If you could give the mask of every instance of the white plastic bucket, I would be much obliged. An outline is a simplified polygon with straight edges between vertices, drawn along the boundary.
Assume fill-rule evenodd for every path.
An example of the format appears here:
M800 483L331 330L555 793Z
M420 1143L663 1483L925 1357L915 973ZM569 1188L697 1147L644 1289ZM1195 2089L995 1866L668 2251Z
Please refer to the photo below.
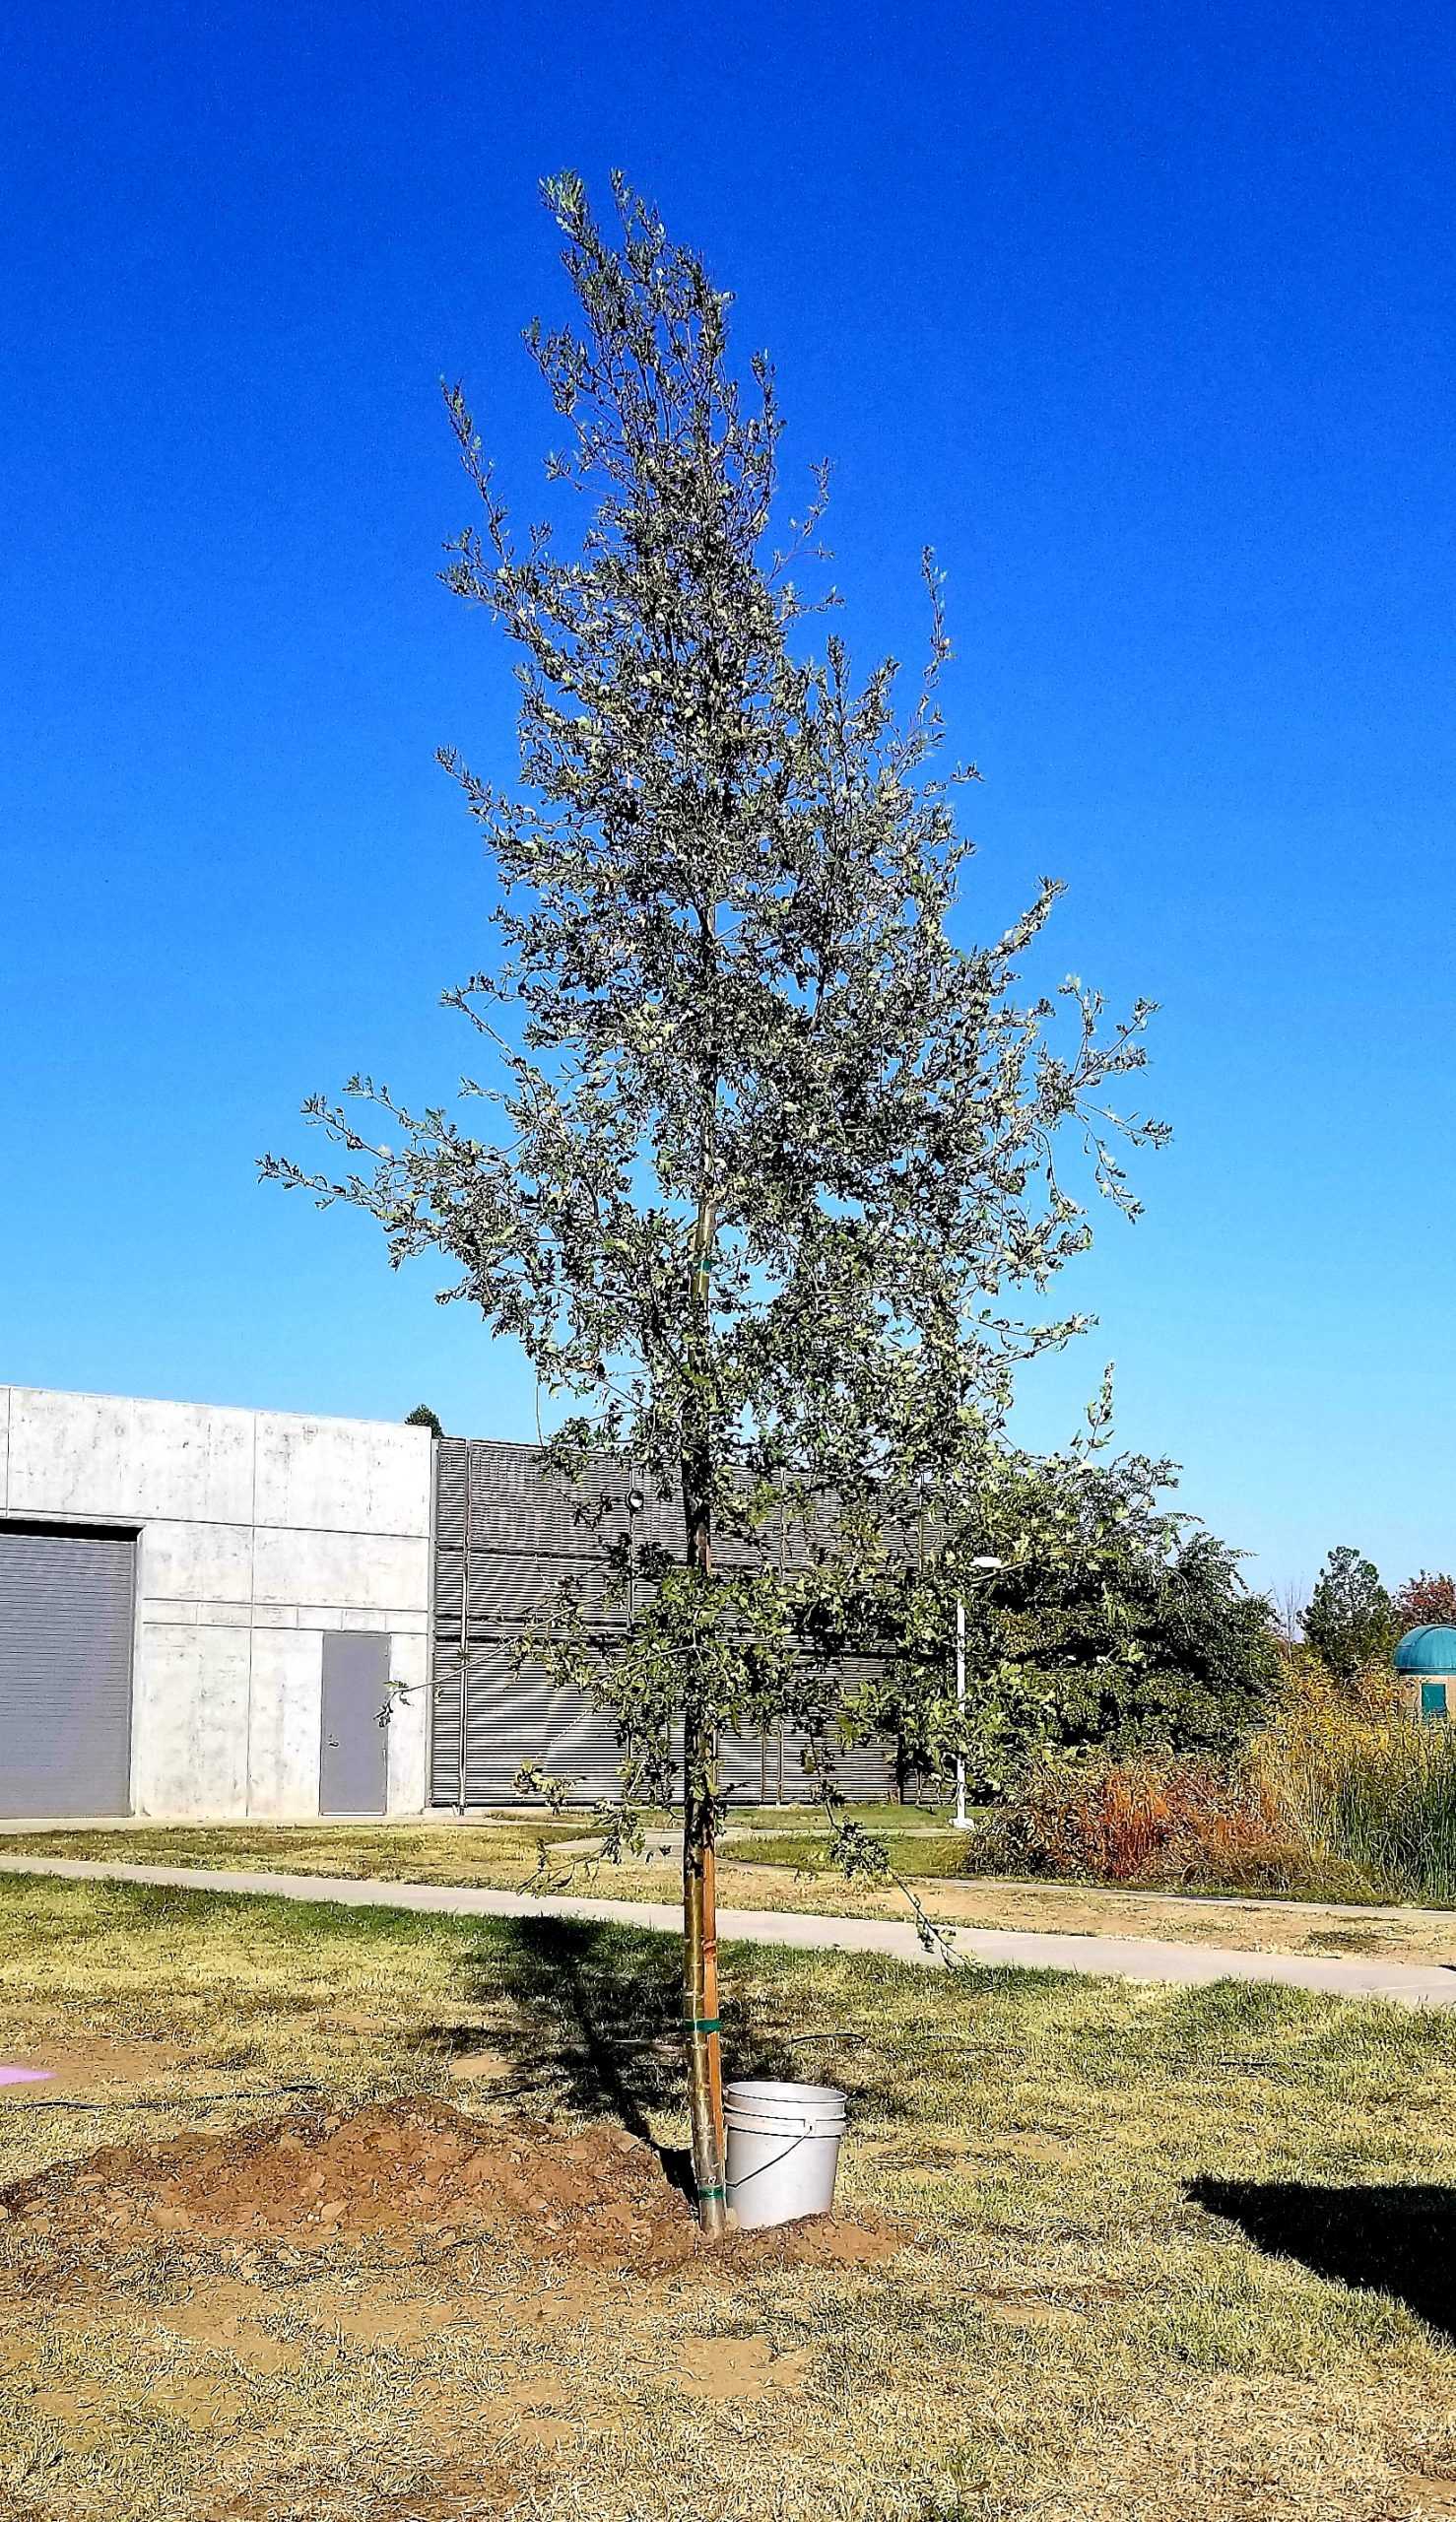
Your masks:
M846 2124L846 2094L833 2088L762 2081L740 2081L725 2087L724 2109L727 2142L726 2200L744 2229L770 2226L828 2212L832 2204L840 2144Z

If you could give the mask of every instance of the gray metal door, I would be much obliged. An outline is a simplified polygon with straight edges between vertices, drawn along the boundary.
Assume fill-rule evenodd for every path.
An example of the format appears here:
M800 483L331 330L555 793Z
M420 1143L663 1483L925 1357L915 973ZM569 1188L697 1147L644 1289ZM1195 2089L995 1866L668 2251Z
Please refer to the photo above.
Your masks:
M16 1818L112 1817L130 1813L131 1687L135 1537L53 1531L0 1524L0 1815Z
M340 1630L324 1632L319 1813L326 1816L383 1815L387 1808L389 1639L384 1633Z

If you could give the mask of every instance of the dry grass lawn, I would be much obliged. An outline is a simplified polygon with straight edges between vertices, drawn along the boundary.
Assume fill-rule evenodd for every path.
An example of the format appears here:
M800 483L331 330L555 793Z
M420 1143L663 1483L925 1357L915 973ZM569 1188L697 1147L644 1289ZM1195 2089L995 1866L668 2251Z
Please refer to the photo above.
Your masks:
M539 1851L544 1840L553 1879L574 1892L624 1899L675 1900L679 1892L671 1860L586 1869L564 1849L581 1846L586 1818L561 1824L521 1822L487 1825L452 1823L89 1826L0 1834L0 1854L65 1856L123 1862L233 1867L434 1884L525 1889L537 1879ZM891 1843L929 1915L952 1925L1155 1938L1234 1948L1441 1964L1456 1958L1456 1914L1435 1909L1348 1906L1267 1898L1185 1896L1057 1883L945 1879L934 1870L955 1838L909 1815ZM845 1881L806 1829L788 1837L764 1815L731 1832L719 1873L720 1899L733 1908L906 1918L910 1912L900 1892ZM762 1863L762 1849L792 1853L793 1862Z
M727 1949L731 2068L830 2077L852 2094L843 2206L899 2228L890 2256L803 2263L737 2244L654 2273L563 2264L520 2240L429 2233L222 2243L165 2229L68 2254L13 2217L0 2223L0 2513L9 2522L1396 2522L1456 2511L1456 2021L1256 1986L1170 1993L1040 1973L938 1976L870 1959ZM515 2111L680 2144L672 1944L607 1927L457 1920L16 1879L0 1884L0 2057L54 2064L53 2083L0 2091L0 2179L9 2184L109 2148L243 2127L308 2098L334 2111L421 2091L492 2120Z

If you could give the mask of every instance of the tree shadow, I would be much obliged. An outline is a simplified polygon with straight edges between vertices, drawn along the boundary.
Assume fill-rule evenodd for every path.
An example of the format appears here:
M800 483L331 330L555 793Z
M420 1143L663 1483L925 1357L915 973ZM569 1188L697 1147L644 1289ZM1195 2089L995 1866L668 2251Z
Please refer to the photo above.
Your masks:
M1456 2186L1430 2184L1351 2186L1226 2181L1203 2174L1188 2184L1186 2195L1199 2206L1237 2224L1258 2248L1272 2255L1297 2259L1318 2276L1393 2296L1450 2339L1456 2340Z
M594 2117L611 2117L658 2154L668 2178L691 2200L695 2194L688 2149L660 2145L652 2133L652 2113L681 2107L684 2097L681 1946L660 1934L631 1934L616 1926L544 1917L512 1920L508 1936L496 1936L469 1956L470 1997L484 2008L505 2005L513 2021L481 2032L480 2041L510 2052L519 2074L507 2093ZM805 2074L791 2044L759 2018L751 1998L725 2003L725 2034L731 2036L734 2074L789 2079ZM463 2053L459 2030L441 2024L424 2034L428 2044ZM496 2086L493 2098L508 2097Z

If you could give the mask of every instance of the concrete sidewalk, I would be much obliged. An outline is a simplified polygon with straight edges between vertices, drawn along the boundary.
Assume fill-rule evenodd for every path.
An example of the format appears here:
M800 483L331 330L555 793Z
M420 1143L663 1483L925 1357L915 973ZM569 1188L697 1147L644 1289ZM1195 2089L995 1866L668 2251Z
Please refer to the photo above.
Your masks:
M1126 1938L960 1927L954 1933L953 1952L965 1962L1122 1977L1148 1983L1197 1987L1227 1979L1288 1985L1345 1998L1381 1998L1408 2006L1456 2006L1456 1966L1406 1965L1381 1959L1312 1957ZM439 1886L241 1870L234 1871L55 1858L0 1856L0 1874L143 1884L165 1888L450 1915L523 1919L553 1918L679 1933L682 1914L675 1905L555 1894L537 1895L500 1889ZM720 1937L803 1950L866 1953L916 1964L944 1965L940 1956L926 1953L911 1923L725 1908L719 1912Z

